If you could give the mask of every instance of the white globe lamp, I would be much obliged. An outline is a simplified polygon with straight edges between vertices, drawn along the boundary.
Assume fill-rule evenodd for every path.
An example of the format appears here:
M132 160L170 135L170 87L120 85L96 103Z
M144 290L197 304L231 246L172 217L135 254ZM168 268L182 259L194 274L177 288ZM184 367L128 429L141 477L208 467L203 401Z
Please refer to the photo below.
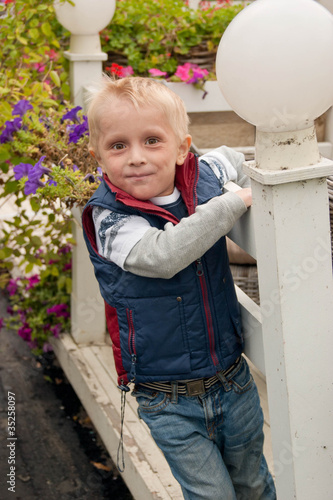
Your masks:
M318 161L319 155L314 132L314 120L328 109L333 103L333 15L314 0L256 0L237 15L230 24L222 37L218 50L216 62L217 79L224 97L237 114L257 127L257 139L268 133L281 133L279 142L292 141L305 143L304 152L312 162Z
M109 24L114 14L116 6L116 0L74 0L74 5L68 2L60 2L60 0L55 0L54 5L56 16L59 22L67 29L71 32L70 49L71 53L95 54L101 52L101 48L99 32Z

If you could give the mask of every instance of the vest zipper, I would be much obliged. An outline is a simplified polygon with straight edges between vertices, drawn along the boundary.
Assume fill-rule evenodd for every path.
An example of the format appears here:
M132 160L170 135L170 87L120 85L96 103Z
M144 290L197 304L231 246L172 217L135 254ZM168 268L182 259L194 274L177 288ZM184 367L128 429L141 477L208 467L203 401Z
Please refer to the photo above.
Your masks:
M135 380L136 376L136 367L137 357L135 345L135 332L132 314L131 310L127 309L126 311L128 324L129 328L129 336L128 341L129 347L129 351L131 355L131 366L129 376L129 382L133 382Z
M216 354L215 347L215 342L213 325L211 312L209 303L207 285L204 273L203 263L200 258L196 260L196 273L199 278L200 285L202 294L205 313L206 319L206 324L208 332L210 351L211 357L213 362L216 367L219 367L219 362Z

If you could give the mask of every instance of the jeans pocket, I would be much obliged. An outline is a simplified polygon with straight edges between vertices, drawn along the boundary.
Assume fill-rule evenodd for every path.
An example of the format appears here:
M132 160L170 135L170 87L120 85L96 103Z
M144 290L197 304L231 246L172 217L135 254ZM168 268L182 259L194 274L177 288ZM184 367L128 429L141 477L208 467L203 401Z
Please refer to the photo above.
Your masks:
M240 366L238 370L229 380L230 385L235 393L242 394L250 390L254 386L254 381L249 369L248 364L243 357Z
M132 391L132 396L136 398L139 408L139 412L148 413L157 413L163 411L168 405L170 401L170 397L165 393L151 390L147 389L143 389L139 387Z

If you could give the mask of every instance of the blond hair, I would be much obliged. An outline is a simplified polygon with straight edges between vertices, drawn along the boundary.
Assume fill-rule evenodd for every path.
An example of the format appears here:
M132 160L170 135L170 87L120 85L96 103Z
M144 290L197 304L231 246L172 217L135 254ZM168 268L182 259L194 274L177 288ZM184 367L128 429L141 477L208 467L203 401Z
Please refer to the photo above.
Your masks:
M87 103L88 107L89 143L89 149L97 152L98 137L100 130L100 116L104 109L106 102L111 104L120 98L127 99L133 104L136 109L148 106L155 107L164 113L180 144L185 138L188 133L189 120L184 103L180 97L169 89L165 84L149 78L137 77L127 77L120 79L113 79L104 74L101 80L97 85L88 88L88 94Z

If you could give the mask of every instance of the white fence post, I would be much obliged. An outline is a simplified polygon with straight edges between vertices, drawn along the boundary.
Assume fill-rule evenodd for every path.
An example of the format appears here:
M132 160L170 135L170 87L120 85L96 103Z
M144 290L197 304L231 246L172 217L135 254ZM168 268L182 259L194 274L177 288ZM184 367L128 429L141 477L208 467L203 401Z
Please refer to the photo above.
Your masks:
M102 76L102 61L107 59L107 54L101 51L101 47L99 33L111 20L115 10L115 0L76 0L75 5L55 0L54 6L57 17L60 23L71 32L70 49L63 54L70 62L70 79L71 99L74 104L84 108L84 89L88 84L97 80ZM71 304L71 333L76 343L105 342L105 324L104 303L101 297L93 269L83 237L79 211L72 211L77 221L73 221L73 236L77 243L73 251L72 287Z
M317 497L323 500L331 500L333 492L333 467L332 463L333 447L332 419L333 411L333 365L331 360L333 343L333 296L332 263L326 176L333 172L333 161L322 159L318 164L289 170L260 170L254 162L248 162L244 168L252 179L254 220L256 239L266 373L275 473L278 497L284 500L312 500Z

